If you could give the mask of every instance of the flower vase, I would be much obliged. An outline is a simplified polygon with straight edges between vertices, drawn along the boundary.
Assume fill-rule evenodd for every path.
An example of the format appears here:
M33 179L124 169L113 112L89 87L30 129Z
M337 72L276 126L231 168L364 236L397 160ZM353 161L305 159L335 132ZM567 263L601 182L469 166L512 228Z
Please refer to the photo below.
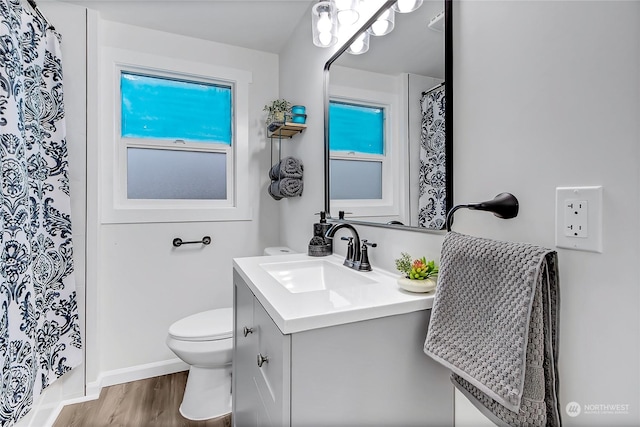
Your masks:
M432 291L436 288L437 282L437 276L433 276L426 279L419 280L415 279L410 279L405 276L398 278L397 282L399 287L407 291L417 293L424 293Z

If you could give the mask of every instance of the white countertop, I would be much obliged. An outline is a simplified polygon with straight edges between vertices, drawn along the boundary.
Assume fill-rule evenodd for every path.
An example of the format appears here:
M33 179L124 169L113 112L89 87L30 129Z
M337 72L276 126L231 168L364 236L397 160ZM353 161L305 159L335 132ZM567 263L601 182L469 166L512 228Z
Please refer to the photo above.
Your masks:
M398 275L374 267L372 272L358 272L342 265L344 257L336 255L321 257L311 257L305 254L290 254L286 255L237 258L233 260L234 268L245 281L253 293L282 332L288 334L313 329L429 309L433 306L434 291L427 293L412 293L398 287L397 282ZM373 281L373 283L361 284L356 286L297 293L291 293L260 265L265 264L309 260L324 260Z

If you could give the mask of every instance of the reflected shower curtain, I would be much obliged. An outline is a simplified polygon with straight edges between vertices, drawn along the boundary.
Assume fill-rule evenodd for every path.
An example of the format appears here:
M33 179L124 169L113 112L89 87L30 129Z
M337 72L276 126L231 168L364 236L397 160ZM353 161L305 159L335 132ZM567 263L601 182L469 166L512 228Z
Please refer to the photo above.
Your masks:
M420 157L418 222L420 227L435 229L441 229L445 226L446 214L446 174L445 161L446 157L445 142L445 92L444 85L436 89L423 94L420 103L422 116Z
M67 153L65 135L61 63L58 36L40 14L18 0L0 0L0 276L0 362L2 373L0 396L0 422L3 427L12 425L29 411L35 399L48 385L81 362L82 356L77 304L73 271Z

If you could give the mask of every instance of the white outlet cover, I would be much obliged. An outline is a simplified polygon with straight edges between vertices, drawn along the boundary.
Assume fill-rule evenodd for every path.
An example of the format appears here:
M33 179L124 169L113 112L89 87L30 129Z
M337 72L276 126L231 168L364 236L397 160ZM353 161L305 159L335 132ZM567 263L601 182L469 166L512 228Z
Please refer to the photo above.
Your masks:
M603 186L591 186L589 187L556 187L556 247L569 249L602 253L602 234ZM571 233L566 230L574 230L579 226L586 232ZM584 202L580 209L574 209L579 202Z

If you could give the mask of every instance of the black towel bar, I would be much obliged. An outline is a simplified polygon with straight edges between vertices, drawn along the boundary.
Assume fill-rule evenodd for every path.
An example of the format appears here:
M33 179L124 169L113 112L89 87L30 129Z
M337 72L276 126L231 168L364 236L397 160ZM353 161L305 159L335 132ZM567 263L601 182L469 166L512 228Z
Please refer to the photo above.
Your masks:
M499 193L494 199L488 201L477 203L462 205L456 205L447 213L446 222L447 231L451 231L451 227L454 213L459 209L466 208L473 210L479 210L492 212L496 216L503 219L509 219L517 216L519 209L519 203L516 197L509 193Z
M197 241L184 241L180 238L174 238L171 244L175 247L180 247L181 245L188 244L196 244L200 243L206 245L210 245L211 241L212 240L210 236L204 236L201 240Z

